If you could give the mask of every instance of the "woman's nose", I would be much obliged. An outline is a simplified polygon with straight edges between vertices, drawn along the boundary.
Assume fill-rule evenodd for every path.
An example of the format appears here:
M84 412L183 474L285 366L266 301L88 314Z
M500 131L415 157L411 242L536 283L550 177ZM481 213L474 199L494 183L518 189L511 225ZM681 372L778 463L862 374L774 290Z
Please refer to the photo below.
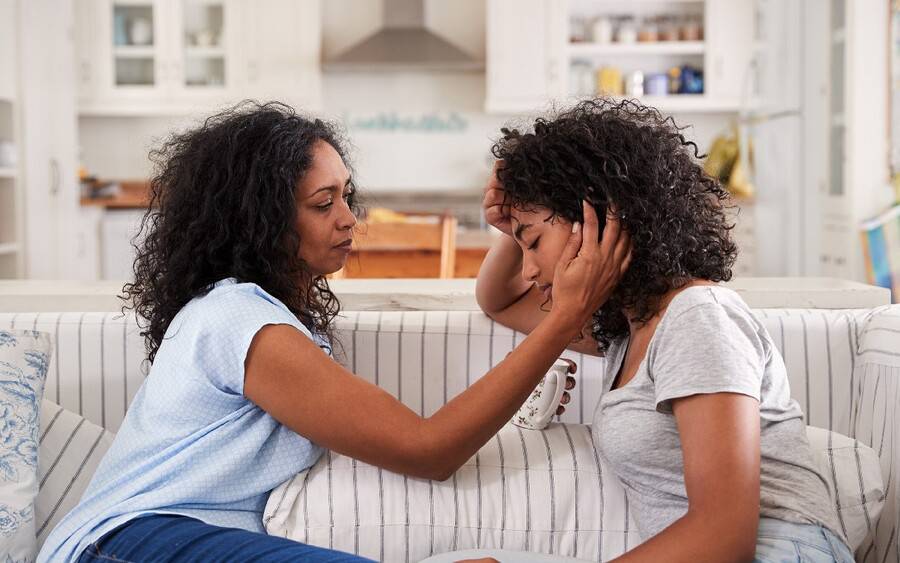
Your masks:
M535 281L538 277L540 270L534 262L534 261L528 258L523 258L522 274L525 281L531 282Z
M350 229L356 225L357 221L356 217L348 205L346 203L341 207L343 207L342 212L338 219L337 225L339 229L344 230Z

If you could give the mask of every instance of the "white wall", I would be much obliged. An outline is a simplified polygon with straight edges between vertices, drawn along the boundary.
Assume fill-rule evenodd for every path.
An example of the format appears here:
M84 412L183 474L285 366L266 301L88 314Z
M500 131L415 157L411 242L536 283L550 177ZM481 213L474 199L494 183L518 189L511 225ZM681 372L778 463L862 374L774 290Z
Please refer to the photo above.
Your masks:
M487 115L481 110L484 100L484 76L480 74L442 74L420 75L396 74L344 74L324 75L323 84L326 116L344 123L351 144L351 156L360 184L369 190L396 189L446 190L479 188L489 170L489 147L505 123L523 121L524 117ZM82 161L92 173L108 178L146 178L150 173L149 150L173 130L189 126L200 118L195 117L82 117L79 121ZM693 126L686 133L705 149L716 134L727 127L727 114L694 114L676 115L677 122ZM448 131L421 131L422 124L430 121L448 125ZM387 130L388 123L412 122L411 129Z

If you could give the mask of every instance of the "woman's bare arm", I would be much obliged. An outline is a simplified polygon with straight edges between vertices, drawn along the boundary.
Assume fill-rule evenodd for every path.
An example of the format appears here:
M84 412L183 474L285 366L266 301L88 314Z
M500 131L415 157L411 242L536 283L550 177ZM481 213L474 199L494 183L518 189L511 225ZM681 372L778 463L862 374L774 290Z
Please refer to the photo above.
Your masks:
M625 563L667 561L674 563L704 561L738 562L752 561L755 555L760 496L760 438L759 403L753 398L731 392L691 396L673 401L673 409L682 445L686 490L689 502L688 513L663 531L614 561Z
M363 461L404 474L433 479L445 479L458 469L509 420L557 357L584 325L588 316L608 298L628 264L628 235L619 237L619 224L608 221L602 242L581 245L581 232L573 234L554 273L554 285L562 293L552 309L513 352L476 382L428 418L422 418L385 391L346 370L291 325L269 325L260 330L253 339L245 364L244 395L281 423L322 446ZM598 221L592 209L585 212L584 241L598 241Z

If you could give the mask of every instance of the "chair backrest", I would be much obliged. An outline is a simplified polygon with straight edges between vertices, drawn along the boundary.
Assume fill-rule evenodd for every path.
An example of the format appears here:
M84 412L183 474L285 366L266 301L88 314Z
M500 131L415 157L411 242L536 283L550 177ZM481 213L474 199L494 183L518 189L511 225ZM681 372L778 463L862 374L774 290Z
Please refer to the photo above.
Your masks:
M427 277L452 278L455 264L457 220L452 214L434 215L417 215L411 214L400 221L374 221L361 223L356 229L353 249L344 268L333 278L414 278Z

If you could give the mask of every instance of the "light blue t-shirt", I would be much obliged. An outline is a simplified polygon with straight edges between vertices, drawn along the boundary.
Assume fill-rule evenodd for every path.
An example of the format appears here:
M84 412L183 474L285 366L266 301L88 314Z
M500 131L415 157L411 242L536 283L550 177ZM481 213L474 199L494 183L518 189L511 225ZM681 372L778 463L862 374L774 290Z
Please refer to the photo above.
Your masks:
M244 361L253 337L264 325L285 324L296 327L331 354L327 341L309 332L284 304L255 285L229 279L218 282L207 295L193 299L172 319L149 374L130 405L122 426L79 504L57 525L44 544L37 561L75 561L86 547L119 525L138 516L153 513L182 514L211 524L263 532L262 515L269 491L299 472L313 465L324 450L275 420L243 395Z

